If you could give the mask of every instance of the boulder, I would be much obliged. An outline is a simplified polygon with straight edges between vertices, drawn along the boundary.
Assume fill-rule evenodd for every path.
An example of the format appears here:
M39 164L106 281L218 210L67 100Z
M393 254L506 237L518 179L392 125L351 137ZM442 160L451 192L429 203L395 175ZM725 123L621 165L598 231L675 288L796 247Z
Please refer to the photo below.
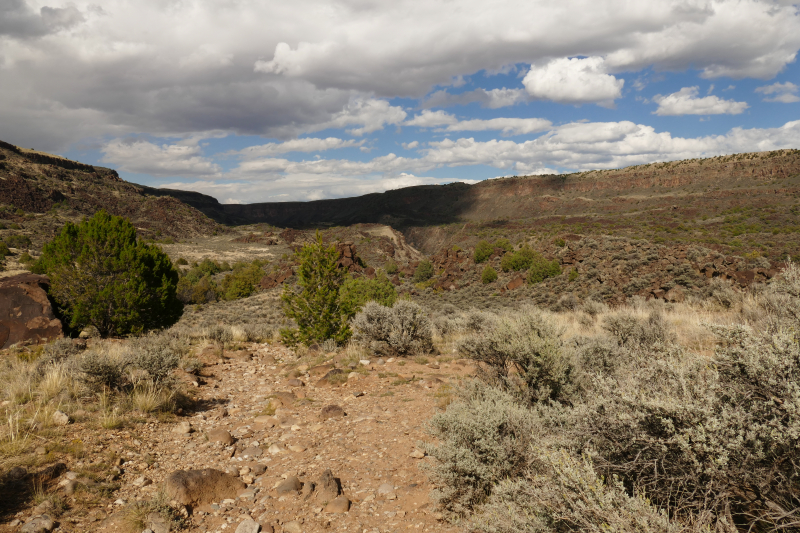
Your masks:
M219 502L225 499L236 498L239 492L245 489L246 485L238 479L221 471L213 469L177 471L170 474L165 481L165 490L168 496L183 505L194 506Z
M53 307L46 292L49 287L49 279L45 276L25 273L0 280L0 348L4 349L20 342L45 343L57 338L63 337L63 327L61 321L54 316Z
M522 277L516 277L511 281L507 284L505 288L508 290L513 290L523 286L524 282L524 278Z

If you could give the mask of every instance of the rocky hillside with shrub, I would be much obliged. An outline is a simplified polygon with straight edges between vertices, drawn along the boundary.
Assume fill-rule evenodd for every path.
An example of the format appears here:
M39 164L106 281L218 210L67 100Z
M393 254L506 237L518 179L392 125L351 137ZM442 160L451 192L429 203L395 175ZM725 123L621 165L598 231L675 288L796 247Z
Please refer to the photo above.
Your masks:
M205 197L181 196L183 200L220 221L236 220L240 223L269 223L277 226L298 228L352 225L358 223L382 223L402 231L407 241L425 254L432 254L447 246L473 247L480 239L506 237L514 241L536 235L554 236L559 234L614 235L660 243L698 244L734 256L754 251L775 260L796 256L800 247L800 205L797 198L800 188L800 150L778 150L634 166L621 169L543 176L516 176L482 181L473 185L454 183L448 185L411 187L353 198L329 200L221 206Z
M114 170L80 163L49 154L25 149L0 141L0 237L10 247L40 249L43 242L50 239L66 221L77 221L102 209L118 216L123 216L132 221L141 236L153 239L181 239L227 231L224 227L215 222L196 209L172 197L153 195L152 189L129 183L121 179Z

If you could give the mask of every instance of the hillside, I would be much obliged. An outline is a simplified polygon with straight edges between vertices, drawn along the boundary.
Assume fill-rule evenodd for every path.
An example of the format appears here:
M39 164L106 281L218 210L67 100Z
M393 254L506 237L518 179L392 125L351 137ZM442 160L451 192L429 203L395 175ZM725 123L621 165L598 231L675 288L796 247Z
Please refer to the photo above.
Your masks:
M520 238L531 233L553 235L560 233L607 234L665 242L696 243L726 252L754 251L775 259L798 253L798 214L797 195L800 190L800 151L793 149L634 166L617 170L593 171L563 175L529 176L487 180L474 185L460 183L406 188L352 198L299 202L222 205L203 195L164 190L222 223L266 223L283 227L343 226L359 223L384 223L402 231L411 244L430 255L445 246L474 244L477 238L496 235Z
M74 221L104 208L113 214L129 217L143 237L154 238L172 237L183 238L200 235L210 235L227 230L196 209L173 197L151 194L156 190L125 182L114 170L84 164L49 154L28 150L0 141L0 220L8 229L3 228L3 237L20 234L29 238L36 249L67 221Z

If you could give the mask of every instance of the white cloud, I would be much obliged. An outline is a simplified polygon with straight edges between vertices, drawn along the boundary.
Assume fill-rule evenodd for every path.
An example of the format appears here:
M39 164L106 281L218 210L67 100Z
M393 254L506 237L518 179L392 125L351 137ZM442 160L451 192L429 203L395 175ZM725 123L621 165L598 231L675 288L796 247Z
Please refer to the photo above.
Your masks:
M691 138L673 137L669 132L657 132L651 127L626 121L602 123L572 123L556 127L536 139L518 143L510 140L477 141L471 138L451 139L428 143L421 157L405 158L390 154L362 162L336 159L299 162L275 158L243 161L239 167L224 175L224 179L168 183L164 187L199 191L229 201L245 202L304 200L350 196L427 183L442 183L450 180L417 177L434 168L479 165L486 165L503 170L506 175L557 173L556 169L567 170L584 170L622 167L637 164L746 152L796 147L800 142L800 119L776 128L734 128L725 134Z
M455 124L459 121L455 116L444 111L432 111L425 109L418 115L417 115L412 119L405 122L404 125L409 126L414 126L426 128Z
M407 114L401 107L391 106L387 101L374 99L357 98L350 101L346 107L340 112L335 114L329 121L308 128L309 131L320 131L325 129L334 128L341 129L355 125L362 127L347 129L348 133L359 136L380 130L387 124L399 124L406 118Z
M683 87L680 91L664 96L659 94L653 97L653 101L660 104L654 114L665 116L676 115L740 114L750 106L745 102L739 102L732 100L725 100L714 95L698 98L699 86Z
M401 157L391 153L368 161L325 159L299 162L282 159L268 158L243 162L226 176L231 179L273 180L292 175L328 175L351 176L395 175L401 172L419 173L446 166L486 165L504 169L526 168L531 169L559 168L569 170L585 170L597 168L613 168L649 162L709 156L730 153L790 148L800 144L800 121L790 122L779 128L734 128L724 135L689 138L674 137L668 132L656 132L653 127L626 121L616 122L577 122L556 127L536 139L518 143L510 140L493 140L481 142L472 138L446 139L428 143L428 148L422 149L423 157L413 158Z
M553 125L550 121L539 118L506 118L459 120L456 116L440 110L436 111L424 110L419 114L402 125L426 128L438 128L434 131L441 132L484 131L502 131L504 135L517 135L543 131Z
M420 143L417 141L411 141L413 142L406 143L402 143L403 148L407 149L408 150L412 150L418 147Z
M309 201L330 198L349 197L413 186L445 183L452 180L429 177L422 177L407 173L401 173L397 176L389 177L374 176L367 178L360 178L345 176L294 175L280 178L269 182L251 182L247 181L229 182L200 181L190 182L175 182L161 185L166 188L197 191L220 199L224 203L280 202L295 201Z
M771 85L759 87L755 90L755 92L764 94L766 96L763 100L767 102L792 103L800 101L800 96L798 96L798 92L800 89L797 85L791 82L787 82L783 83L775 83Z
M401 109L387 109L384 119L354 121L350 101L383 101L394 96L420 98L435 90L426 106L437 99L454 103L476 102L494 109L528 100L521 88L478 89L457 95L442 92L459 80L483 72L500 72L509 65L526 64L541 65L551 59L584 56L605 58L601 69L587 69L580 91L572 87L566 93L533 83L532 93L573 103L616 98L619 73L644 69L681 71L697 67L707 79L723 76L771 79L795 59L800 43L800 21L795 3L760 0L644 0L634 3L624 0L540 2L496 1L460 0L457 10L449 0L379 2L307 0L269 2L196 0L191 2L104 0L101 7L42 7L43 0L5 0L0 8L0 75L3 81L3 97L0 101L0 138L53 150L63 149L85 133L87 115L91 120L90 136L109 138L141 133L164 136L214 130L286 139L331 127L343 127L364 135L400 121Z
M430 95L422 102L422 106L427 108L438 107L447 107L455 105L466 105L470 103L477 102L483 107L494 109L510 106L525 102L529 100L527 93L522 89L509 89L504 87L488 90L481 88L470 91L457 94L452 94L445 90L440 90L435 92Z
M621 92L624 85L624 80L618 79L607 73L603 57L588 57L586 58L565 58L553 60L542 66L533 66L523 80L523 84L528 94L533 98L553 101L566 104L596 103L607 106L612 105L614 100L621 97Z
M134 173L147 174L159 177L192 176L196 177L207 176L220 176L220 167L202 155L200 149L197 145L165 144L160 146L150 142L141 140L127 141L120 139L116 139L107 143L103 148L103 162L115 165L120 170Z
M466 131L479 131L496 130L501 131L505 135L518 135L544 131L553 125L549 120L538 118L496 118L492 119L476 119L460 121L450 125L444 130L449 132Z
M270 143L259 145L251 146L241 150L228 152L224 155L233 156L238 156L249 159L260 157L265 157L294 152L314 152L354 147L361 147L365 141L345 140L333 137L326 138L306 138L296 139L279 143Z

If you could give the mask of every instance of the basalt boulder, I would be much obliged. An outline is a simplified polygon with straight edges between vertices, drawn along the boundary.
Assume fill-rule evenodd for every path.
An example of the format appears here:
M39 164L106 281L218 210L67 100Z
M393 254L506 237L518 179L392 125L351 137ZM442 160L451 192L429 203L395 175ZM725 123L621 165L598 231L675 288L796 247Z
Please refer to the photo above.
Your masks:
M55 316L53 306L48 297L49 279L45 276L25 273L0 280L0 348L4 349L21 342L35 344L48 342L56 338L63 337L63 323Z

